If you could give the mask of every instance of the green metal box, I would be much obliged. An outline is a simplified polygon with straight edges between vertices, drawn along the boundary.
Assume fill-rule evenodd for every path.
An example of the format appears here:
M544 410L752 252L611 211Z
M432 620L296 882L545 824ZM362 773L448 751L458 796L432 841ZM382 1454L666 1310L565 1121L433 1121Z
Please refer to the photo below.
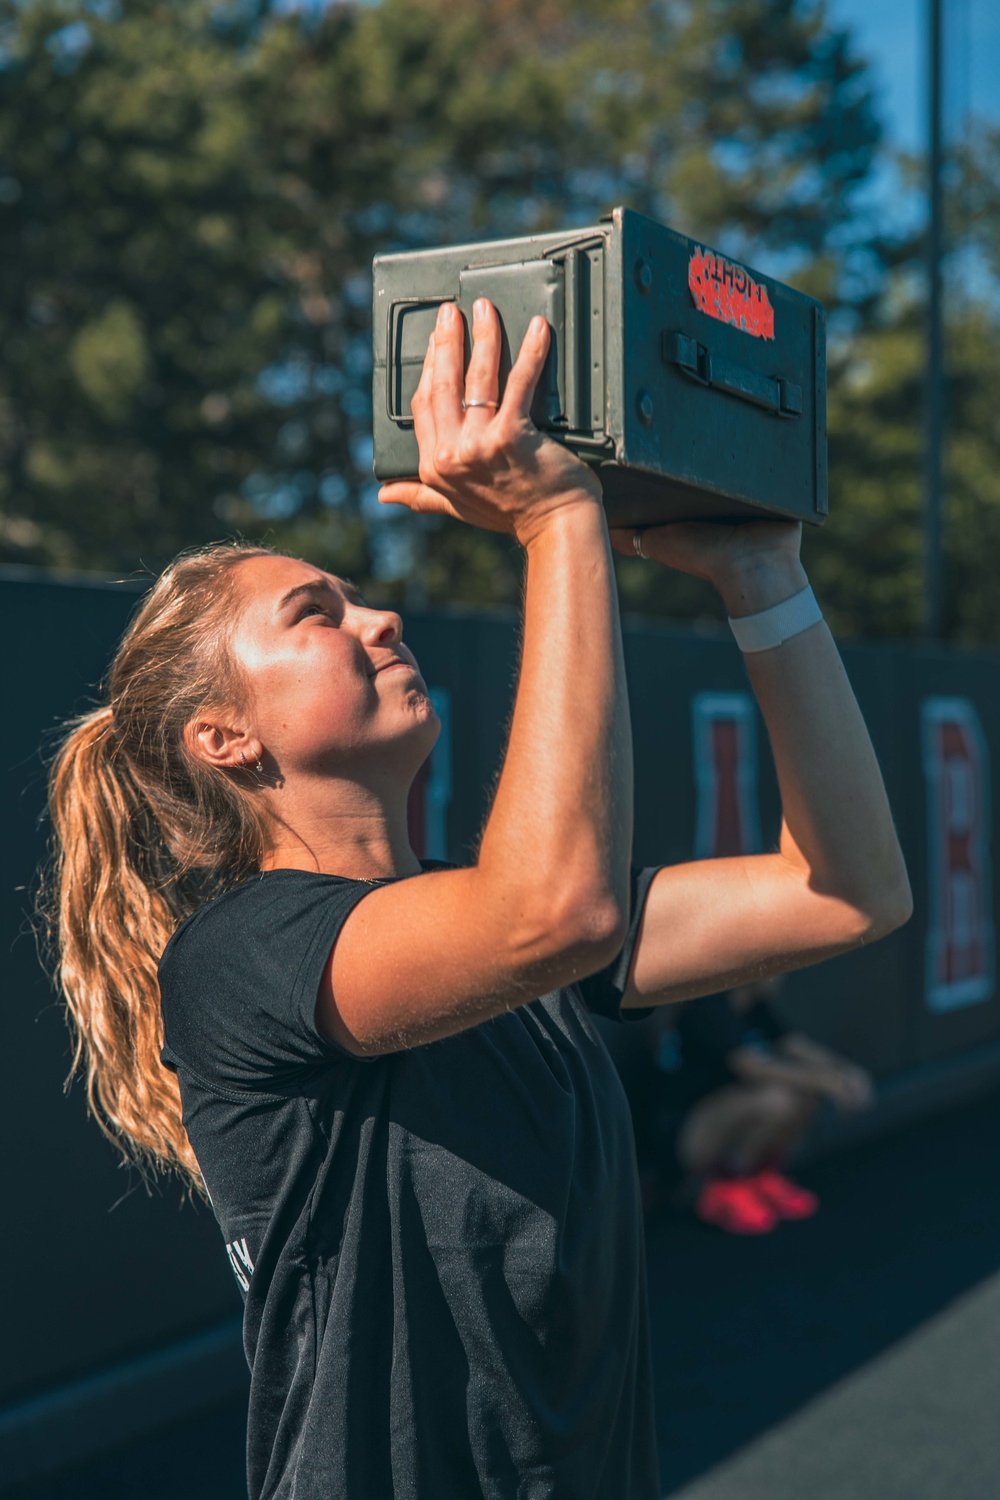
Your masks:
M555 335L531 415L536 423L598 470L611 523L638 526L675 518L725 518L765 513L821 524L827 512L825 317L819 302L629 210L618 209L595 227L516 239L376 257L373 268L374 470L380 481L416 475L418 454L409 408L439 304L456 301L470 326L473 300L485 295L497 306L503 327L502 383L533 315L545 314Z

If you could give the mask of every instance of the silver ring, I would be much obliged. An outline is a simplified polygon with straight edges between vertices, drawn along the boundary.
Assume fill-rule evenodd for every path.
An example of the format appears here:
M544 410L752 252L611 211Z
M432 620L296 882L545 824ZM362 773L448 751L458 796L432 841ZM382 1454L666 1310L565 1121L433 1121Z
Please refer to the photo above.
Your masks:
M638 528L634 530L632 539L633 549L638 557L648 560L646 555L642 549L642 531Z
M462 400L462 410L474 408L484 408L488 407L499 408L500 401L490 400Z

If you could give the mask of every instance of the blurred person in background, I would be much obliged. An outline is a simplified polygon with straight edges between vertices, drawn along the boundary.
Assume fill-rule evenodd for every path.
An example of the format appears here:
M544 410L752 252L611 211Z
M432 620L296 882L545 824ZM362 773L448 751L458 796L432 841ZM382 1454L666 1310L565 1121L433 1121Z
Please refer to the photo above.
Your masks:
M782 1168L827 1100L844 1115L866 1110L873 1100L873 1081L864 1069L791 1028L772 1005L784 980L775 976L690 1002L653 1036L650 1063L636 1095L637 1128L647 1168L646 1191L650 1203L672 1190L676 1198L692 1198L697 1217L734 1234L763 1234L773 1231L781 1221L811 1218L820 1207L816 1195L793 1180Z

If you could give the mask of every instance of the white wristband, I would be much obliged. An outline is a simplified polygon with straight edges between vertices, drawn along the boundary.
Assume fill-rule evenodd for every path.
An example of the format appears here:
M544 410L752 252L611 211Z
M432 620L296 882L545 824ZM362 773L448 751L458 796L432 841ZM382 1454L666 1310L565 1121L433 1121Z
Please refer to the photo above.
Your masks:
M756 614L735 619L729 618L729 624L740 650L746 654L760 652L774 648L820 621L824 617L810 585L804 590L772 607Z

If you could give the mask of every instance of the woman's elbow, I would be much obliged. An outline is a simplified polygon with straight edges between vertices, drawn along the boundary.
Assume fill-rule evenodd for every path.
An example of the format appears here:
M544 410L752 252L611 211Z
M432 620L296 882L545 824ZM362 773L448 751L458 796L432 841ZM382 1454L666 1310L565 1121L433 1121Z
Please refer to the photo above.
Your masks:
M560 955L587 961L588 971L602 967L619 953L627 937L629 917L628 909L613 895L606 892L586 892L567 899L551 915L549 934L553 947Z
M905 925L913 915L913 896L905 870L897 882L883 886L862 905L858 913L861 923L860 941L867 944L879 940Z
M589 913L584 929L580 936L586 947L598 950L608 961L620 952L627 938L629 925L629 913L627 908L612 898L607 898L593 907Z
M890 932L905 925L912 918L914 907L912 892L908 878L904 875L898 890L895 894L893 903L888 906L885 918L886 923L885 931Z

